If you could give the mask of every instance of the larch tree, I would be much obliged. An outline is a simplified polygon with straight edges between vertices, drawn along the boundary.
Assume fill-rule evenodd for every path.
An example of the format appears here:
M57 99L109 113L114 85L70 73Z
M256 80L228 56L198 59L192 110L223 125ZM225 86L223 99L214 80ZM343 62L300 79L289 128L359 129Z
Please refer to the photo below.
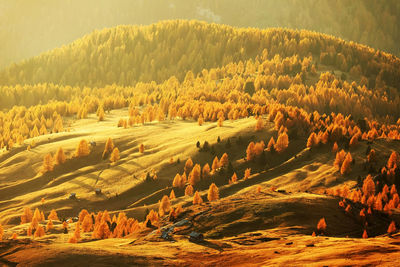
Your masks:
M250 178L251 172L251 168L246 168L244 174L244 178L242 179L246 180Z
M188 159L185 164L184 169L184 173L185 171L186 175L190 175L189 174L191 171L193 167L193 162L191 158L188 158Z
M371 149L369 153L368 152L367 160L370 164L371 163L375 161L376 159L376 153L374 149Z
M370 174L364 179L362 189L364 195L368 198L370 196L375 194L375 184L373 180L371 175Z
M220 167L227 167L229 162L229 158L227 153L224 153L221 157L219 163Z
M217 170L220 166L220 164L219 160L217 156L215 156L215 157L212 164L212 170L213 172Z
M59 147L54 158L55 162L56 165L60 165L64 163L65 163L66 159L66 157L62 147Z
M249 161L253 160L255 157L255 144L254 142L250 142L248 146L247 145L246 154L246 160Z
M363 239L367 239L368 237L368 235L366 229L364 229L362 237Z
M218 200L219 198L219 192L218 187L214 184L216 183L212 183L209 188L207 198L210 202L213 201Z
M90 214L86 214L82 222L82 231L85 232L89 232L91 231L93 227L93 223L92 216Z
M188 182L193 186L199 182L200 182L201 176L201 166L198 164L196 164L192 169L189 175Z
M193 205L199 205L203 203L203 200L200 195L198 191L196 191L193 198Z
M40 225L36 228L34 235L35 239L37 237L39 238L45 235L45 231L43 227Z
M326 218L321 218L318 223L317 226L317 230L323 232L326 230L327 225L325 219Z
M338 170L339 171L340 171L344 160L345 160L346 154L347 153L343 150L340 150L342 151L336 153L335 162L334 160L334 165Z
M267 145L267 151L274 152L275 150L275 141L273 137L271 137Z
M105 146L102 156L103 159L107 158L109 154L113 151L114 148L114 144L111 138L109 137L106 142L105 145Z
M140 153L144 153L145 149L144 144L141 144L139 147L139 151Z
M336 154L337 153L339 149L337 143L335 142L332 148L332 152Z
M49 215L48 216L48 220L59 220L56 210L52 209Z
M117 147L115 147L112 152L110 157L110 161L114 163L118 161L120 159L120 155L119 150Z
M185 196L191 196L193 195L193 191L194 191L193 187L190 183L185 189Z
M23 210L23 214L21 216L21 224L23 224L31 222L33 217L32 211L29 207L25 207Z
M237 181L237 176L235 172L234 172L230 180L229 179L229 183L236 183Z
M96 113L98 117L98 121L104 121L105 115L104 109L102 105L101 104L98 108Z
M204 179L209 177L210 175L210 167L208 163L207 163L203 166L202 173L202 178Z
M389 234L394 234L392 233L396 232L397 229L396 228L395 222L393 221L392 221L389 226L387 232Z
M172 186L175 187L182 187L181 181L181 177L179 173L177 173L174 178L173 181Z
M289 144L289 138L286 132L282 132L278 137L278 138L275 145L275 150L280 153L287 149L287 148Z
M49 153L44 156L42 168L42 173L46 173L52 171L53 171L54 167L54 161L52 155Z
M75 156L77 157L81 157L86 156L90 154L90 148L88 142L84 139L82 139L79 143L75 152Z
M399 166L399 162L400 158L398 153L396 151L392 151L392 152L388 160L387 165L388 169L390 169L396 166Z
M341 174L343 175L347 174L351 172L351 164L353 160L351 155L349 151L346 156L340 169Z
M159 212L160 216L163 216L168 213L171 209L171 205L169 197L166 195L164 195L160 203L159 208Z
M170 193L169 199L170 198L172 200L176 198L174 190L172 189Z
M52 219L48 220L48 222L46 226L46 231L48 231L54 228L54 226L52 220L50 220Z
M310 148L316 147L318 144L319 143L318 138L315 132L312 132L308 138L307 143L307 147Z

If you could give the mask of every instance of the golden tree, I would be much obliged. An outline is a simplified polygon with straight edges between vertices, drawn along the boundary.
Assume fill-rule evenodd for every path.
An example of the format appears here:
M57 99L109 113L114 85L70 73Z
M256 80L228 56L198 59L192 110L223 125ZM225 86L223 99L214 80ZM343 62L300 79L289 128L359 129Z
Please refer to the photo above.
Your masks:
M88 142L86 140L82 139L79 143L76 149L75 154L76 157L81 157L86 156L90 154L90 150Z
M86 214L82 222L82 231L85 232L90 232L92 230L93 226L93 220L91 215L90 214Z
M48 220L59 220L56 210L52 209L49 215L48 216Z
M219 198L219 190L217 186L216 187L215 183L212 183L209 188L207 198L210 202L216 200L220 199Z
M191 184L189 184L185 189L185 196L192 196L193 194L193 190L194 190Z
M174 190L172 189L170 193L170 196L169 197L171 200L176 198Z
M388 234L392 234L392 233L396 232L397 229L396 228L395 222L393 221L392 221L389 226L387 232Z
M198 164L196 164L191 171L188 179L190 184L193 185L194 185L200 181L201 169L200 165Z
M173 181L172 186L175 187L183 187L183 185L181 183L181 177L179 173L177 173L174 178Z
M232 183L236 183L237 181L237 176L235 172L234 172L230 180L229 181L230 185Z
M316 136L315 132L312 132L308 138L307 143L307 147L309 148L316 147L318 145L319 141L317 135Z
M36 228L35 234L34 232L34 237L38 237L39 238L45 235L45 231L43 227L40 225Z
M53 171L54 167L54 163L52 155L49 153L50 154L46 154L43 160L42 171L42 173L44 173L48 172Z
M336 157L334 162L334 166L338 169L339 172L341 170L341 166L342 166L344 159L345 161L346 154L344 150L340 150L342 151L336 153Z
M106 142L105 145L104 152L103 150L102 158L104 159L113 151L114 147L114 145L112 139L109 137Z
M227 153L224 153L221 157L219 163L220 167L227 167L229 162L229 158Z
M209 177L210 175L210 167L208 163L207 163L203 166L202 173L202 178L204 179Z
M110 158L110 160L111 162L115 162L119 160L120 159L119 150L117 147L115 147L112 152Z
M81 227L79 226L81 225L79 221L76 223L75 231L74 232L74 236L75 236L77 240L79 240L81 236L80 233L81 229L80 231Z
M363 239L367 239L368 237L368 235L366 229L364 229L362 237Z
M50 220L52 219L48 220L48 222L46 226L46 231L48 231L54 228L54 226L52 220Z
M255 156L255 144L254 142L250 142L246 150L246 160L249 161L253 160Z
M326 229L327 225L325 219L326 218L321 218L318 223L317 225L317 229L320 231L324 232Z
M370 196L375 194L375 184L373 180L371 175L370 174L364 179L362 189L364 195L368 198Z
M66 157L62 148L63 147L59 147L54 158L56 166L57 165L59 165L65 163L66 159Z
M271 152L275 150L275 141L273 137L271 137L268 143L267 147L267 151L271 151Z
M190 173L193 167L193 162L191 158L188 158L186 162L184 167L184 171L186 174L187 176Z
M387 163L388 170L389 169L396 167L394 166L399 166L399 162L400 158L398 153L394 151L392 151L392 152Z
M198 191L196 191L194 195L193 201L193 205L201 205L199 204L203 203L203 201Z
M32 211L29 207L25 207L23 211L23 214L21 216L21 224L24 224L32 221L33 216Z
M0 225L0 240L1 242L4 234L4 230L1 224Z
M340 171L342 175L350 173L351 169L351 165L352 161L353 160L351 155L349 151L346 156L341 167Z
M215 156L215 157L212 164L212 171L216 171L220 166L220 162L217 156Z
M139 151L140 153L144 153L145 149L144 144L141 144L139 147Z
M285 131L280 134L279 135L275 145L275 150L280 153L287 149L287 148L289 144L289 138Z
M251 168L246 168L244 174L244 180L248 180L246 179L250 178L251 172Z
M102 105L100 105L96 113L98 117L98 121L103 121L105 116L105 113Z
M160 216L163 216L168 213L171 209L171 205L169 197L166 195L164 195L160 203L159 208L159 212Z
M369 153L368 152L367 160L370 164L371 163L375 161L376 159L376 153L374 149L371 149Z

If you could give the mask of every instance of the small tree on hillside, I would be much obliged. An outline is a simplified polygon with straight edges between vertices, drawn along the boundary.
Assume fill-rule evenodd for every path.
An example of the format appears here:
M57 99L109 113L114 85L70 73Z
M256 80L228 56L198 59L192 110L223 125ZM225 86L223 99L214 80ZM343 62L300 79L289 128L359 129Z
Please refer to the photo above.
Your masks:
M170 200L172 200L176 198L174 190L172 189L170 193L170 197L169 195Z
M98 120L99 121L103 121L105 116L105 113L102 105L101 104L98 108L97 112Z
M346 156L341 167L340 171L342 175L350 173L351 169L351 165L352 161L353 160L351 155L349 151Z
M287 148L289 144L289 138L286 132L282 132L278 137L278 138L275 145L275 150L280 153L287 149Z
M396 232L397 229L396 228L395 222L393 221L392 221L389 226L387 232L389 234L394 234L392 233Z
M114 148L114 149L111 154L110 159L111 162L115 162L119 160L120 159L119 150L118 148Z
M55 158L55 164L58 165L65 163L66 159L66 157L62 148L63 147L59 147L57 151L54 160Z
M337 143L335 142L332 148L332 152L335 153L337 153L339 148L338 147Z
M224 153L221 157L219 163L220 167L224 167L228 166L229 160L229 158L227 153Z
M209 188L208 193L207 199L211 202L211 201L218 200L219 198L219 192L218 187L214 184L216 183L212 183Z
M82 222L82 231L85 232L90 232L92 230L93 226L93 220L91 215L90 214L86 214Z
M267 151L274 152L275 150L275 141L273 137L271 137L268 143L267 147Z
M188 159L185 164L184 168L184 172L186 173L187 176L190 173L193 167L193 162L191 158L188 158Z
M219 160L217 156L216 156L213 161L212 166L212 171L216 171L220 166Z
M245 172L244 173L244 178L242 179L247 180L249 177L250 179L251 172L251 168L246 168Z
M189 175L189 182L191 185L195 185L196 184L200 181L201 169L200 165L198 164L196 164L191 171Z
M144 153L145 149L144 144L141 144L139 147L139 151L140 153Z
M59 220L56 210L52 209L48 217L48 220Z
M202 173L202 178L204 179L209 177L210 175L210 167L208 163L207 163L203 166Z
M159 208L159 212L160 216L163 216L168 213L171 209L171 205L169 197L166 195L164 195L160 203Z
M388 161L387 164L388 169L390 169L394 167L395 165L400 166L399 162L400 158L398 153L394 151L393 151L390 156Z
M264 128L264 124L262 119L260 116L257 121L255 129L257 130L255 131L260 131Z
M254 142L250 142L246 150L246 160L249 161L253 160L255 157L255 144Z
M326 229L327 225L325 219L326 218L321 218L318 223L317 226L317 230L321 232L324 232Z
M48 172L53 171L54 167L54 163L52 155L49 153L50 154L46 154L43 160L42 173L44 173Z
M193 189L192 185L189 184L185 189L185 196L192 196L193 194Z
M86 156L90 154L90 150L88 142L86 140L82 139L79 143L77 148L75 152L75 156L77 157L81 157Z
M111 138L108 138L105 144L105 146L102 156L103 160L104 159L113 151L114 147L114 146L113 142Z
M315 132L312 132L308 138L307 142L307 146L308 148L312 148L317 146L319 142L317 135L316 136Z
M375 194L375 184L373 180L371 175L370 174L364 179L362 189L363 193L366 197L367 199L370 196Z
M203 203L203 201L198 191L196 191L194 195L193 201L193 205L201 205L199 204Z

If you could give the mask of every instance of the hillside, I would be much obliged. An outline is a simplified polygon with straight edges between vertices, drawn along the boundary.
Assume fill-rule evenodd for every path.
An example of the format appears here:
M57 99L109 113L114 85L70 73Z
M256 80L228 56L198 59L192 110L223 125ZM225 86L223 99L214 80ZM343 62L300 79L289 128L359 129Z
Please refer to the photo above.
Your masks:
M0 38L7 41L0 42L0 68L4 67L71 42L76 39L97 29L129 24L146 25L162 20L171 19L195 19L241 27L255 27L263 29L271 27L285 27L293 29L303 29L320 32L337 36L349 41L361 43L399 56L399 44L400 33L398 29L400 4L395 0L378 1L362 0L351 1L309 0L298 1L288 0L276 1L272 0L252 1L237 0L233 1L221 0L217 3L212 0L182 1L178 0L154 0L140 1L118 0L111 2L104 0L88 0L84 2L75 0L66 1L30 0L29 4L22 0L2 1L0 5L0 23L2 27L0 31Z
M400 59L390 54L324 34L278 28L274 29L239 28L196 21L173 20L145 26L121 26L96 31L72 43L14 65L0 73L0 235L0 263L7 265L81 265L91 261L94 265L192 265L252 266L293 264L352 265L378 264L390 266L399 254L400 199L398 193L400 186Z

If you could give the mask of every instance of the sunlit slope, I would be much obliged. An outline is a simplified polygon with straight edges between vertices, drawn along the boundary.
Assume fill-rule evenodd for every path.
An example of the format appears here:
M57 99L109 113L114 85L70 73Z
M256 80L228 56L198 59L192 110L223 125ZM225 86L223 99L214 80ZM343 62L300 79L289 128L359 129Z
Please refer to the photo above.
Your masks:
M379 77L390 86L399 87L399 60L392 55L379 52L367 47L347 42L331 36L305 31L297 31L285 29L273 29L263 30L251 28L246 29L195 21L174 20L161 22L147 26L120 26L93 32L70 44L53 50L11 66L0 73L0 84L6 85L23 84L52 83L64 85L101 86L108 84L131 85L138 81L153 81L160 82L174 76L181 80L185 77L186 72L190 70L197 74L212 67L221 67L231 62L237 62L261 56L264 50L268 52L268 59L278 54L282 57L297 55L302 56L312 55L316 61L346 72L353 68L369 79Z

